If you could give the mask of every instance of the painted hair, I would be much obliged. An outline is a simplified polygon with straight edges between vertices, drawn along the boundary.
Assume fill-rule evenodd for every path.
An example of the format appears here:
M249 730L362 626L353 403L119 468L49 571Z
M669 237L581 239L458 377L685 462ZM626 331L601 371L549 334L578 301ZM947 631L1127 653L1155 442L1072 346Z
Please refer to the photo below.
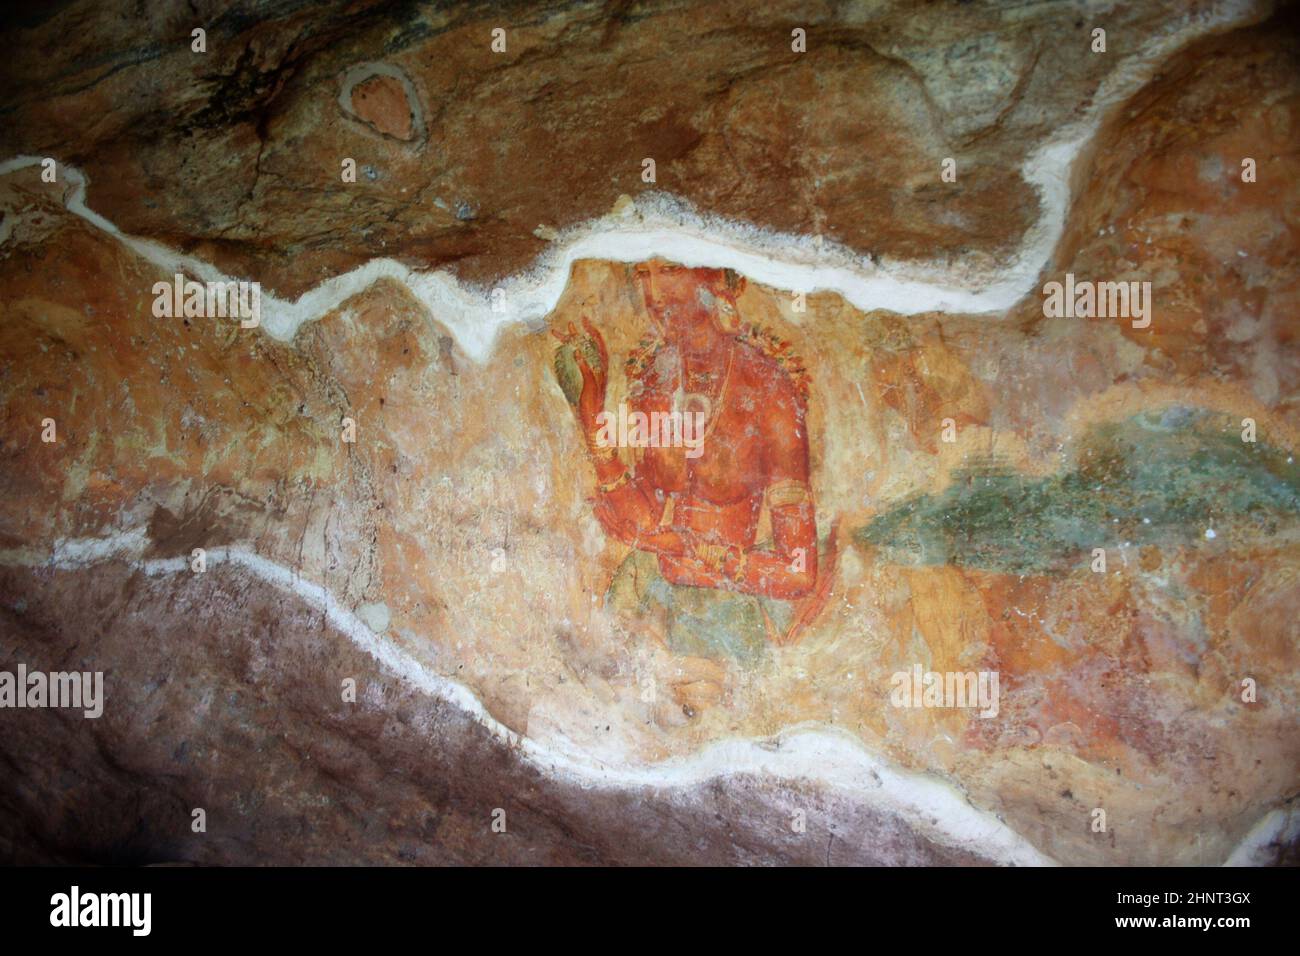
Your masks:
M805 365L789 343L773 332L757 324L742 322L736 300L745 287L746 279L731 268L696 267L692 270L703 280L698 291L702 303L709 307L715 323L721 331L759 350L776 364L790 379L800 397L807 402L810 388L810 377ZM625 368L629 378L638 378L647 373L664 343L659 334L642 338L627 360Z

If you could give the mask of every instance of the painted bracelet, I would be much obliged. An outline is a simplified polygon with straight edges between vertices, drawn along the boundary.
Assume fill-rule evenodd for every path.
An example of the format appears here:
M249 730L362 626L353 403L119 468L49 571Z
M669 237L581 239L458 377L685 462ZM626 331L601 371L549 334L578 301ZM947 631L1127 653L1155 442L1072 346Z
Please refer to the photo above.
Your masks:
M631 476L629 471L624 470L618 477L609 482L602 483L598 483L598 490L603 494L608 494L616 490L628 482Z
M749 555L748 551L741 549L739 559L734 569L730 572L729 576L733 582L738 583L742 582L746 573Z

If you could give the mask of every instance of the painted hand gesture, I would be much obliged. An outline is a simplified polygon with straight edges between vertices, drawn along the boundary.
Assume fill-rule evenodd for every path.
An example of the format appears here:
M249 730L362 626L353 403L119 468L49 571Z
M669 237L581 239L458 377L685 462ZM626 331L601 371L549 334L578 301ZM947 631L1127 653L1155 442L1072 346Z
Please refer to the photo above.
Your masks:
M598 417L604 410L605 394L608 376L608 352L602 336L585 314L582 320L584 332L579 332L570 321L567 331L552 330L552 334L565 346L569 347L573 361L581 377L581 390L574 408L590 442L599 428Z

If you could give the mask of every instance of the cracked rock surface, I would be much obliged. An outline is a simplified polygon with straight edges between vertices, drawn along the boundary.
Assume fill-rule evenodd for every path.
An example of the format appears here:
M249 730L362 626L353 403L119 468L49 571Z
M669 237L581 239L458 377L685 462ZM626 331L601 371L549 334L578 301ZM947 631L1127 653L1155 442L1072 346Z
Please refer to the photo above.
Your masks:
M56 158L59 178L46 182L38 162L0 166L0 669L104 671L105 716L0 708L0 858L7 862L386 863L1207 864L1296 862L1300 692L1300 349L1300 78L1296 14L1264 4L1160 3L205 3L61 3L8 15L0 77L0 157ZM154 284L172 282L174 253L290 300L381 258L481 295L533 269L594 219L630 234L667 208L707 235L792 236L789 270L740 275L736 309L807 371L807 433L817 528L840 528L834 588L796 645L709 671L721 691L704 704L680 689L701 678L642 622L617 611L610 586L630 553L593 516L597 481L555 371L556 331L592 317L609 345L611 405L636 393L628 363L652 328L630 263L595 249L563 269L547 314L510 318L479 360L461 308L415 280L358 281L284 337L218 317L157 315ZM870 278L922 266L952 289L986 289L1028 248L1042 265L1011 305L993 312L882 309L816 285L797 309L788 282L819 235ZM891 705L891 677L912 670L998 673L999 714ZM1042 286L1077 279L1151 283L1152 322L1045 315ZM1029 175L1035 155L1098 109L1097 125L1053 171L1070 187L1059 236L1039 236L1052 211ZM192 808L207 809L207 833L190 831ZM1095 26L1106 27L1107 54L1090 51Z

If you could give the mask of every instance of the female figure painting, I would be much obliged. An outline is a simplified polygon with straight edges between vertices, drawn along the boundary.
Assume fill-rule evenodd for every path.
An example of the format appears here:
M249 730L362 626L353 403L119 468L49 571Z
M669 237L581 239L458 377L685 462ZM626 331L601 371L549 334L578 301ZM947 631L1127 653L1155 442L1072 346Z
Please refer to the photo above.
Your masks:
M556 370L571 399L596 472L595 513L606 533L634 549L610 582L607 604L657 621L670 650L680 655L706 659L754 661L772 644L791 643L827 598L835 553L819 553L815 512L810 486L806 372L785 343L755 327L741 324L736 303L741 281L729 270L684 267L657 259L636 265L633 272L655 332L627 361L628 404L633 420L680 422L683 441L627 441L626 429L613 429L606 403L608 356L603 336L584 315L585 333L570 327L557 335L563 343ZM617 454L615 434L627 444L649 445L631 467ZM771 541L757 540L765 507Z

